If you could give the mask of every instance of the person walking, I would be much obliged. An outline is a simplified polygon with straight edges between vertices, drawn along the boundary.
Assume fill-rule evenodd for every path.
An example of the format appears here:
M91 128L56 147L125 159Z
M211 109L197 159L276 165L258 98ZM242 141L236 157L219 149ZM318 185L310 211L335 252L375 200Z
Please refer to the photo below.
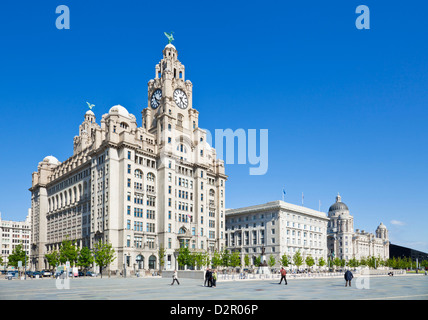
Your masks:
M173 285L175 281L176 281L179 286L180 284L178 280L177 271L175 270L173 274L173 282L170 284Z
M346 288L349 282L349 284L350 288L351 286L351 281L353 277L353 275L351 271L349 270L347 270L344 275L345 280L346 282L345 286Z
M285 280L285 285L287 285L286 274L286 270L282 267L280 271L281 277L280 283L278 284L281 284L283 279Z

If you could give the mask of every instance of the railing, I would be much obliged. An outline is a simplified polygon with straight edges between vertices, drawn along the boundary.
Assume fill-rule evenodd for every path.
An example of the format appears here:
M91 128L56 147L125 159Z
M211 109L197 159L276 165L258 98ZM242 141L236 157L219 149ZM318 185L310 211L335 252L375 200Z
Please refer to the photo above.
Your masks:
M226 274L219 273L218 276L219 280L227 281L252 280L280 280L281 276L279 273L268 274L246 273L230 273L232 274L224 273ZM294 279L317 278L344 277L344 272L315 272L291 273L291 272L286 275L286 279ZM399 275L406 274L405 270L366 270L351 270L354 276L374 276L389 275L392 271L393 275Z

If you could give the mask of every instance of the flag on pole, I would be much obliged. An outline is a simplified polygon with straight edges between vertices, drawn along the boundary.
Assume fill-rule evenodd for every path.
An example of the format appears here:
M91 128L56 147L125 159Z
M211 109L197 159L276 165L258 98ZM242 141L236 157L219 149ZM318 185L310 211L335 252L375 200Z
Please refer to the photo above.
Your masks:
M302 206L304 203L304 195L302 191Z
M283 195L282 198L283 196L283 200L284 202L284 198L286 194L285 188L283 188L282 193L283 191Z

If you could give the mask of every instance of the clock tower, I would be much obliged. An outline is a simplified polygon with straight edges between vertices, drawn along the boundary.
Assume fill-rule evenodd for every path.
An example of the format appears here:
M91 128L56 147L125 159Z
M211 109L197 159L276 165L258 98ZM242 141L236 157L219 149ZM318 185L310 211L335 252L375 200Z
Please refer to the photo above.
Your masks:
M216 150L209 145L207 138L207 131L199 127L198 122L199 112L194 108L192 96L193 83L185 78L185 66L178 60L178 52L174 45L168 43L162 51L162 58L155 68L155 77L148 82L147 106L142 112L143 130L154 137L154 142L156 146L157 189L156 200L159 220L157 225L158 243L166 249L167 261L171 261L173 266L179 248L185 246L192 250L221 251L225 244L224 236L225 185L227 178L225 174L224 162L216 158Z
M168 43L163 51L163 59L155 66L155 78L148 81L148 108L144 109L142 113L143 119L143 125L150 133L159 134L170 125L176 124L176 126L180 127L184 130L192 131L198 127L198 112L193 108L192 93L193 85L191 81L185 79L185 67L178 59L178 53L174 45Z

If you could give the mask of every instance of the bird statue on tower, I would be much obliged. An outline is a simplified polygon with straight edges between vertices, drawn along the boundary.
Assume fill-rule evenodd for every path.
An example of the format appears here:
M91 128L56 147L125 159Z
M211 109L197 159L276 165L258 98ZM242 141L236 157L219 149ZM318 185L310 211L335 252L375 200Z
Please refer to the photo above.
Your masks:
M90 110L92 110L92 108L96 105L92 104L88 103L90 102L86 102Z
M172 34L173 34L172 30L171 33L168 34L167 32L164 32L165 35L168 39L170 45L171 43L174 39Z

